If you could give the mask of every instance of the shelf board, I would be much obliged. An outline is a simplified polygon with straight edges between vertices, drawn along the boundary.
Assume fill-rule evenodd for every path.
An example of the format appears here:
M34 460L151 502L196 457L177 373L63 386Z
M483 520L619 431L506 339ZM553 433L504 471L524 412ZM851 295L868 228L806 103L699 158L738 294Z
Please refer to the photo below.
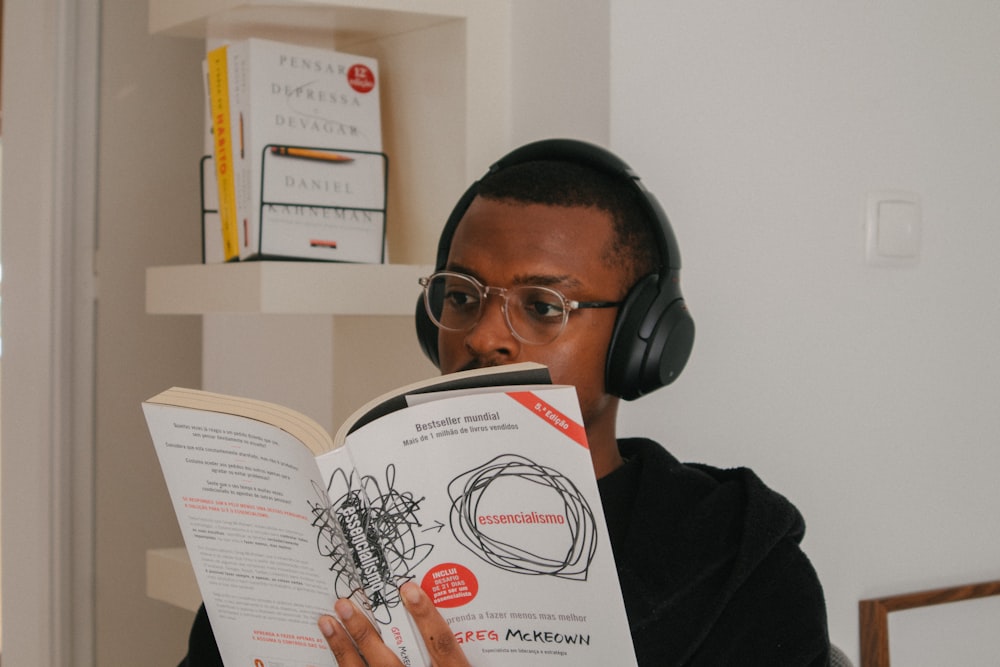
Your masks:
M146 271L146 311L151 314L201 314L224 313L273 314L387 315L413 315L420 291L417 279L433 272L432 266L393 264L348 264L312 262L257 261L238 263L148 267Z
M169 603L193 612L198 610L202 600L200 592L188 553L184 547L146 550L146 584L148 597Z
M323 32L349 42L371 39L423 29L445 21L465 18L470 10L470 3L460 0L191 0L181 2L174 0L152 0L150 4L149 27L151 33L186 37L205 38L215 34L235 37L254 34L260 29L268 31L286 29Z

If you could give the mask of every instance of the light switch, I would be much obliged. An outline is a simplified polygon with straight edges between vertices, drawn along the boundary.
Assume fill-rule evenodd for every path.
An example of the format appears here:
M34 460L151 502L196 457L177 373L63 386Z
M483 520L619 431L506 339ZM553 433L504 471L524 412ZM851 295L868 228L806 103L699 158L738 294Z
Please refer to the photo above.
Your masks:
M898 191L870 192L868 196L866 222L866 260L869 265L882 266L911 266L916 264L920 258L922 235L922 215L920 201L916 194Z

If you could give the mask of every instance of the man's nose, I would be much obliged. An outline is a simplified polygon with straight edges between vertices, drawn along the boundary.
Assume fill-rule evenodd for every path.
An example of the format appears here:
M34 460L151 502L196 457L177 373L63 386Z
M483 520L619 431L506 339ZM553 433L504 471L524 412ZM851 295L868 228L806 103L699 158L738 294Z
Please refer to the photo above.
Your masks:
M519 348L519 341L515 338L508 325L503 311L504 305L504 297L497 294L491 294L486 297L481 317L474 327L466 334L466 345L478 355L485 356L499 354L507 356L515 356Z

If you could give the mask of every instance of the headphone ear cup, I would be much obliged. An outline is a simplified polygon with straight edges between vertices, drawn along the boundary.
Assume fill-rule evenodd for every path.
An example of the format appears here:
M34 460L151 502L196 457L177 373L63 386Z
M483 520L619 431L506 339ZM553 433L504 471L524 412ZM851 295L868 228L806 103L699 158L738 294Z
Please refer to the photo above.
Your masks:
M435 264L435 272L444 269L447 263L451 242L459 223L476 195L478 181L470 186L462 195L450 214L445 224L439 239ZM417 301L415 320L416 332L421 349L434 365L440 369L440 363L438 349L438 342L439 330L431 320L424 307L422 295Z
M418 341L423 352L428 357L435 367L440 368L438 348L438 339L439 331L437 326L431 321L430 317L427 313L422 296L417 299L415 315L415 322Z
M633 393L646 355L644 342L639 338L638 331L656 295L656 275L649 275L633 286L620 307L609 346L606 361L605 382L608 393L630 400L629 396Z
M658 275L649 275L634 286L621 306L609 347L606 363L606 388L608 392L627 400L632 400L670 383L680 374L690 355L694 338L694 324L675 282L662 291Z
M642 376L639 383L639 393L629 399L635 398L671 383L678 377L689 359L693 345L695 331L693 319L683 299L677 298L671 302L656 324L647 343L647 360L643 365Z

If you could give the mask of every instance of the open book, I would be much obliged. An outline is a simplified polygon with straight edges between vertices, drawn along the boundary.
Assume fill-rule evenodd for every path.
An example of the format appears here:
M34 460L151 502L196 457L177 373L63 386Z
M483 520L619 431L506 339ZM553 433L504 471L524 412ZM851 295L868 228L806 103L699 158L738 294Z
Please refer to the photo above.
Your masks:
M428 664L423 644L402 605L397 587L409 579L418 582L445 616L474 666L636 664L575 388L548 384L547 368L533 363L448 374L391 392L360 408L332 437L308 417L278 405L189 389L170 388L142 405L223 660L228 665L304 667L336 664L315 624L320 614L330 613L337 597L352 597L407 666Z

